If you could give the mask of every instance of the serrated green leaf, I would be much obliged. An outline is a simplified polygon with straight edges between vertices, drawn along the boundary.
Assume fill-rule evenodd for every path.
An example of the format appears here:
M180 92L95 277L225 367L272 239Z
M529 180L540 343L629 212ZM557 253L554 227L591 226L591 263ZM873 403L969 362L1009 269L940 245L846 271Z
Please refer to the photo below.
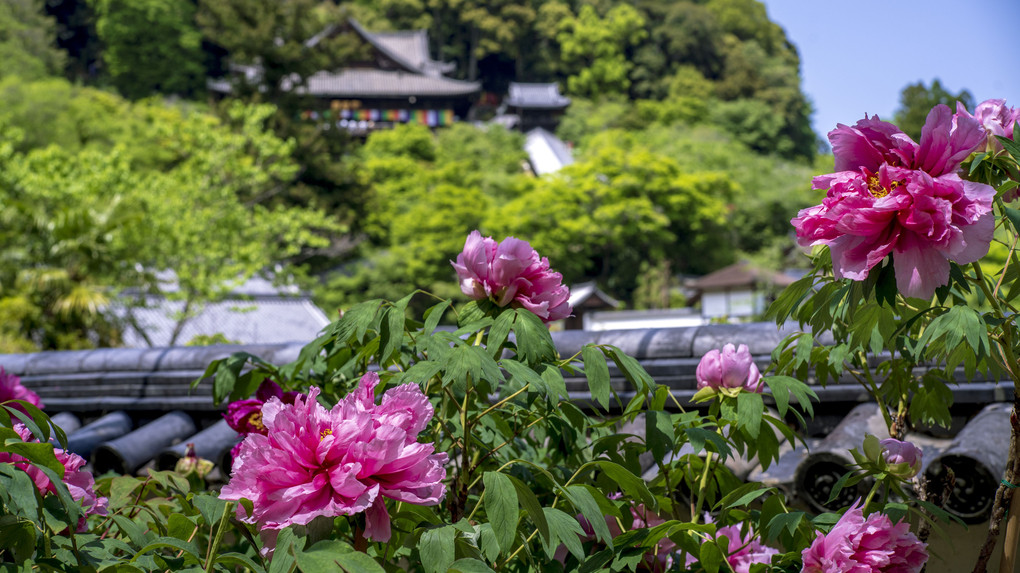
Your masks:
M448 525L440 528L429 529L422 533L418 546L419 553L425 573L441 573L446 572L455 560L455 547L456 529L452 526Z
M146 553L159 549L168 548L177 551L182 552L182 556L186 557L186 562L200 563L202 559L198 548L194 543L171 537L164 536L156 539L141 549L129 561L133 563Z
M675 441L674 429L671 415L664 411L650 410L645 413L645 435L647 445L656 460L665 460L668 453L672 452Z
M792 535L806 514L800 511L784 513L777 514L771 519L766 527L768 541L774 540L785 531Z
M562 542L569 552L579 561L583 561L585 553L582 544L582 539L586 536L575 516L570 515L558 509L552 508L543 508L552 533L552 541L545 547L547 555L551 558L557 549L557 541Z
M442 301L426 310L424 314L425 321L422 333L425 334L431 334L437 327L445 312L450 306L452 301L448 299Z
M512 548L516 539L518 516L518 499L516 490L509 477L498 472L489 472L483 473L484 497L485 510L501 551L505 554Z
M718 545L713 541L707 541L701 544L699 555L699 560L702 567L706 573L718 573L724 560L724 556Z
M456 561L450 566L449 571L459 573L494 573L493 569L491 568L483 562L476 559L468 558L461 558Z
M541 505L537 497L530 487L525 484L519 479L513 476L508 476L517 491L517 498L520 505L533 521L543 540L548 543L550 539L550 529Z
M759 435L759 431L764 410L764 402L760 393L741 391L737 397L737 412L738 428L747 433L752 439L756 440Z
M588 521L594 532L597 539L605 543L611 548L613 547L612 536L610 532L603 513L601 511L598 504L592 494L588 489L578 485L570 485L564 490L568 499L578 513L580 513Z
M599 460L595 462L601 470L629 496L635 499L639 499L647 508L654 509L657 505L654 497L643 480L622 466L610 461Z
M590 391L594 400L604 409L608 409L611 394L610 377L606 357L602 350L591 344L582 347L582 357Z
M504 309L495 319L489 331L487 339L487 347L490 353L493 357L498 359L502 354L502 348L508 337L513 325L516 315L512 310Z
M533 367L543 362L556 360L556 349L548 329L541 319L526 309L515 309L516 316L513 330L516 335L517 352L521 359Z
M36 529L33 523L26 519L20 519L12 515L2 515L0 519L0 549L6 550L7 553L14 562L19 564L31 558L35 550L36 540Z
M326 539L318 542L308 549L295 552L295 559L298 566L303 573L330 573L340 570L350 573L384 573L385 569L380 564L367 554L355 551L352 547L345 543L336 540Z

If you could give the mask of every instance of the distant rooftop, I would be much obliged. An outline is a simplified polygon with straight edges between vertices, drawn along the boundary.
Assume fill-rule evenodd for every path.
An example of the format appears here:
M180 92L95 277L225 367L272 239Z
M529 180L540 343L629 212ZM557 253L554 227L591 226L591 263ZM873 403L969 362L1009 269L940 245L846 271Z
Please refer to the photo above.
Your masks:
M571 103L571 99L560 94L558 84L554 83L525 83L511 82L508 91L508 96L504 103L509 107L529 109L561 109L566 107Z
M198 314L186 322L177 338L177 344L184 344L197 336L222 334L227 340L245 344L272 344L312 340L330 321L326 314L311 301L308 296L292 285L278 286L263 277L254 277L232 290L225 300L204 305ZM172 300L156 295L145 295L146 307L120 310L125 317L129 311L135 322L146 335L153 346L169 346L177 323L176 317L184 310L184 302ZM144 348L150 345L135 327L127 327L123 335L123 346L131 348ZM175 288L170 284L165 290L171 293Z
M555 172L568 165L572 164L574 160L570 149L565 143L550 132L540 127L533 129L527 133L524 147L529 157L529 161L535 174L542 175Z

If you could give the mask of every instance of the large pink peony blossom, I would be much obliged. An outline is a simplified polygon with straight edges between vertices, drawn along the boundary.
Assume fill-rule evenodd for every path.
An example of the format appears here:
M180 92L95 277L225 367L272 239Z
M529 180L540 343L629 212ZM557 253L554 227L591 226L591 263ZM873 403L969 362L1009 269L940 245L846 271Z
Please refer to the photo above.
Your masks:
M551 271L547 258L539 256L528 242L510 236L498 243L490 237L484 237L476 230L467 237L464 249L452 264L458 274L462 292L475 300L490 298L499 306L513 305L522 307L534 313L547 323L570 316L572 309L569 303L569 289L562 284L562 274Z
M908 530L910 525L902 521L894 525L888 517L880 513L872 513L865 520L861 506L855 504L849 508L826 536L819 533L812 545L803 551L803 573L919 573L928 559L927 546Z
M390 538L390 520L382 497L423 505L435 505L444 497L447 453L434 453L434 444L418 443L416 438L434 414L432 406L416 384L407 384L388 390L377 406L373 391L379 380L377 373L367 373L361 380L357 389L328 411L317 402L318 388L311 388L307 396L297 396L293 404L285 404L277 397L270 398L262 407L262 422L267 430L267 434L251 433L246 436L234 465L230 481L221 491L221 498L230 500L249 499L253 505L253 514L248 516L242 506L237 508L238 518L270 530L278 530L293 524L307 524L317 517L347 515L366 512L366 537L385 542Z
M962 180L956 172L961 162L987 139L979 121L967 115L953 114L946 105L938 105L928 114L919 145L891 123L865 117L852 128L841 124L829 134L835 156L837 172L814 178L813 188L829 190L821 205L802 210L792 221L801 246L829 245L836 277L862 280L891 253L899 292L907 296L930 299L937 287L948 283L951 260L963 265L976 261L987 253L995 225L990 205L995 193L991 186Z
M747 534L742 534L740 524L736 524L717 528L714 538L727 537L727 561L735 573L748 573L752 564L759 563L770 564L772 555L778 554L778 550L765 545L754 536L754 532L749 528ZM686 558L686 566L689 567L699 561L695 556L688 554ZM712 519L706 515L706 523L711 523Z
M697 388L701 389L705 388L720 389L741 389L751 392L762 393L764 386L761 381L760 372L754 362L747 346L742 343L738 348L729 343L724 346L722 350L712 349L703 356L696 369Z
M84 515L79 520L77 528L79 532L85 531L85 516L93 514L106 516L108 501L106 497L96 497L94 476L84 468L86 462L80 455L56 447L54 451L55 456L65 469L62 480L74 500L81 502ZM56 494L56 488L44 472L18 454L0 452L0 463L11 463L28 473L36 487L42 495ZM37 442L29 429L22 424L16 422L14 429L24 442Z
M21 384L20 378L16 375L5 372L4 368L0 365L0 404L9 400L20 400L25 401L39 408L43 408L44 404L40 400L38 395ZM24 408L20 404L12 403L7 405L24 412Z

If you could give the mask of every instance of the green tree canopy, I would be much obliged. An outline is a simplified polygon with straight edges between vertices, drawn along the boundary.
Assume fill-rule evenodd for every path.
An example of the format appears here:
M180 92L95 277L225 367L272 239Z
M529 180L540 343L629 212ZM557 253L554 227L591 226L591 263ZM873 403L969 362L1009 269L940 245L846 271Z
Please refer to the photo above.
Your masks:
M943 87L938 78L933 80L930 89L921 81L905 86L900 95L900 106L894 114L894 123L916 141L920 139L922 129L929 111L938 104L945 104L955 111L955 104L959 101L972 111L975 103L973 96L968 90L964 89L955 94Z
M157 93L190 96L203 91L205 82L200 33L195 22L195 4L190 0L90 0L96 15L96 30L105 47L103 57L113 83L123 95L131 99L136 99Z

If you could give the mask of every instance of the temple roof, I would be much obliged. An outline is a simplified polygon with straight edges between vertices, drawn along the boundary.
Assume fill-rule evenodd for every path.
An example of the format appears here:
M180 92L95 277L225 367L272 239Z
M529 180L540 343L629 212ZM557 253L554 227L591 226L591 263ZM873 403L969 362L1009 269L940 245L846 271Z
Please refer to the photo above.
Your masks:
M406 72L371 69L345 69L338 72L318 72L307 79L307 87L302 90L309 94L324 97L398 97L423 96L457 96L468 95L478 92L481 88L480 83L456 80L439 76L432 76Z
M511 82L508 91L508 96L504 103L510 107L533 109L559 109L567 107L571 102L570 98L566 97L559 93L559 86L555 83L525 83Z

